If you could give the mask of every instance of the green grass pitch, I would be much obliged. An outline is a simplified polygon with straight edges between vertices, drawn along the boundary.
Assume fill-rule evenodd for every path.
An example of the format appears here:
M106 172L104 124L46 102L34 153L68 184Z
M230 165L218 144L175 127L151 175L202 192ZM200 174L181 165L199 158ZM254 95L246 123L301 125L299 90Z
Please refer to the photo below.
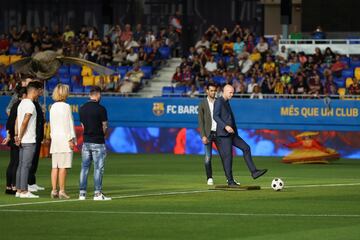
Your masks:
M40 199L18 199L4 194L5 172L8 161L8 152L0 152L0 239L5 240L92 239L214 239L293 239L314 239L318 240L345 239L360 239L360 161L343 159L328 165L288 165L280 163L280 158L254 158L258 167L270 169L268 173L257 180L252 180L242 158L235 158L233 168L236 180L246 185L260 185L263 189L256 191L210 191L206 183L202 156L154 155L123 155L111 154L107 157L103 184L105 193L109 196L113 197L113 201L95 202L91 199L93 192L92 173L89 177L88 195L89 199L85 201L78 201L78 180L81 161L79 155L75 155L72 169L69 171L67 188L71 200L50 200L50 177L51 159L40 159L38 175L38 184L46 187L45 191L40 192ZM224 184L225 180L219 157L213 157L214 180L216 184ZM282 177L286 186L283 191L276 192L269 188L273 177Z

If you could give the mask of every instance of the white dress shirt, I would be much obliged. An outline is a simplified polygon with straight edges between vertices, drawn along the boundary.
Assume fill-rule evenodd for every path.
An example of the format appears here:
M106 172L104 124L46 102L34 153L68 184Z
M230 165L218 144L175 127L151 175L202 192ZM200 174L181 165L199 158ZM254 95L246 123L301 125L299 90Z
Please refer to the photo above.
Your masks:
M213 117L214 111L214 104L215 100L211 101L207 96L207 100L209 105L212 121L211 127L211 131L216 131L217 124Z
M71 109L70 105L64 102L56 102L51 106L50 113L50 128L51 142L50 153L57 153L72 152L69 145L69 141L76 138L74 127L74 123Z

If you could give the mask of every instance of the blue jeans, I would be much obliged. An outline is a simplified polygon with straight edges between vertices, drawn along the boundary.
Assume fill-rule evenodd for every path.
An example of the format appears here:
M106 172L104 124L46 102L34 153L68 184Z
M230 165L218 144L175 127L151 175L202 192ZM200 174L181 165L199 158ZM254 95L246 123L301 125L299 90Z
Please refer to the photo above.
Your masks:
M106 149L105 144L84 143L82 147L82 163L80 177L80 193L86 193L87 185L87 181L89 170L91 166L91 162L94 161L94 184L95 194L102 192L102 180L104 171L104 167L106 154Z

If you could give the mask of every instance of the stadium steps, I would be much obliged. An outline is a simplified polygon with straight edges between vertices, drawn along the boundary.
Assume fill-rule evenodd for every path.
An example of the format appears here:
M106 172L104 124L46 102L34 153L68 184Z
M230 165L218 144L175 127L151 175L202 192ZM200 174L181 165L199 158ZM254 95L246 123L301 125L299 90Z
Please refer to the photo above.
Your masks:
M153 78L149 83L149 86L146 87L139 92L141 97L148 98L150 98L163 95L162 94L162 87L165 86L170 86L172 77L175 72L177 66L178 67L179 66L181 62L181 58L172 58L167 61L167 65L160 70Z

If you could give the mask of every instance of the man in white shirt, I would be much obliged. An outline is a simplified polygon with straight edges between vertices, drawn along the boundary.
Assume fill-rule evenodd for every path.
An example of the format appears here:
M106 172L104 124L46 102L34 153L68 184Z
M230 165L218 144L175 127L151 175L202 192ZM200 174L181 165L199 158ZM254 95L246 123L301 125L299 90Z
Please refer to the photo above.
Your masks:
M201 102L199 106L198 117L198 122L202 141L205 146L205 167L207 178L207 185L214 185L212 174L211 157L212 159L212 146L216 139L216 127L217 125L213 118L213 113L215 98L217 90L217 86L214 84L208 84L206 91L207 97Z
M17 112L17 119L15 129L15 139L16 145L20 146L19 160L19 164L16 175L16 189L17 187L16 197L25 198L38 198L39 196L32 194L28 189L28 180L29 172L35 152L36 144L36 121L37 115L36 108L33 102L39 95L39 91L36 86L36 83L30 82L27 87L27 97L22 100L18 107Z
M211 56L210 61L208 61L205 65L205 69L210 73L214 73L217 69L217 64L214 60L214 58L215 57Z

